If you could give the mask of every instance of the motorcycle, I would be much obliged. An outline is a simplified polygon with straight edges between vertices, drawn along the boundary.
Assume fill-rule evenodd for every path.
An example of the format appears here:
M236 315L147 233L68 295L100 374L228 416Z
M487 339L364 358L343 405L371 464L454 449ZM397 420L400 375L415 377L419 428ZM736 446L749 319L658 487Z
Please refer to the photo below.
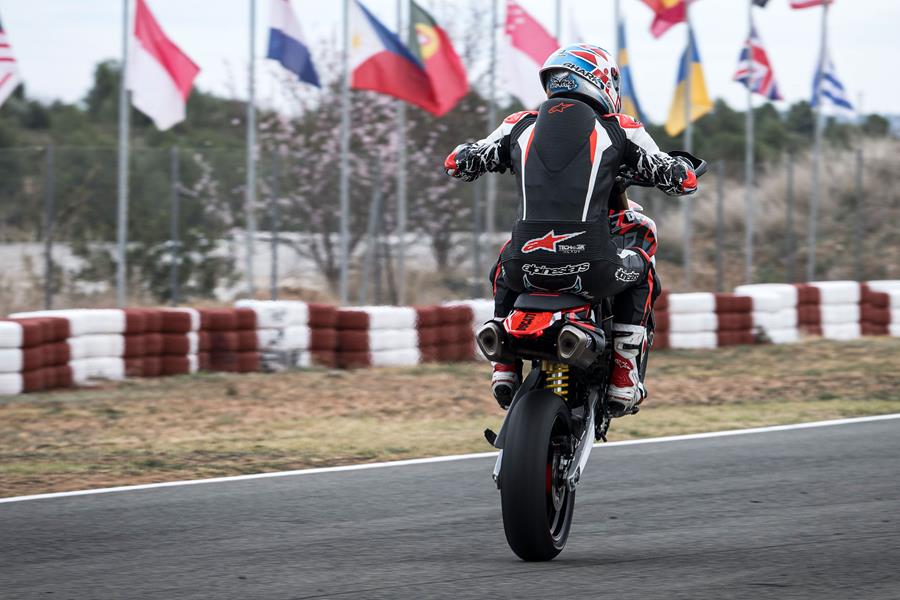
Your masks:
M509 363L519 360L531 362L531 369L513 397L498 433L485 429L486 440L499 450L492 476L500 492L505 536L513 552L525 561L545 561L555 558L565 547L572 523L576 489L582 478L595 441L605 441L612 419L625 414L613 412L605 398L612 365L612 298L605 298L595 304L572 293L520 293L511 313L504 318L493 318L476 331L476 343L487 360ZM636 178L633 173L620 172L616 182L619 192L611 203L613 210L625 210L630 207L624 190L631 186L652 187L651 183ZM684 152L671 152L690 160L698 177L706 172L708 163ZM652 347L654 322L652 313L648 321L648 345ZM645 352L639 371L643 382L649 352ZM636 405L629 414L639 411Z

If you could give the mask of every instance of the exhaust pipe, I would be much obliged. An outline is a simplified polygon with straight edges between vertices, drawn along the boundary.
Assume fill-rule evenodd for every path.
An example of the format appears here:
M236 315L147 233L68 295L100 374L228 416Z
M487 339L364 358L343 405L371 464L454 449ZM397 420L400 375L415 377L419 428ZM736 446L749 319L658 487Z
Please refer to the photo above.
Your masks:
M584 369L589 368L596 360L605 347L605 335L601 332L590 332L572 325L565 325L561 330L557 339L557 350L560 361Z
M488 321L477 330L475 335L476 341L481 351L487 359L493 362L511 362L515 357L509 352L507 335L501 324L495 321Z

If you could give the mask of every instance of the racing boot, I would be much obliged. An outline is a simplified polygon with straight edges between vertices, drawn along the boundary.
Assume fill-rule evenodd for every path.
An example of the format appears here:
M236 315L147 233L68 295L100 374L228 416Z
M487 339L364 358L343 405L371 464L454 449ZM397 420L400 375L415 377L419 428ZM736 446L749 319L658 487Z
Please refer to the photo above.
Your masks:
M520 384L519 366L515 364L510 364L493 362L493 369L491 386L492 394L498 403L504 410L509 407L516 392Z
M614 346L613 363L607 395L608 405L613 416L622 416L637 412L637 406L646 398L646 391L640 377L640 367L646 347L646 340L647 332L644 326L627 324L613 323Z

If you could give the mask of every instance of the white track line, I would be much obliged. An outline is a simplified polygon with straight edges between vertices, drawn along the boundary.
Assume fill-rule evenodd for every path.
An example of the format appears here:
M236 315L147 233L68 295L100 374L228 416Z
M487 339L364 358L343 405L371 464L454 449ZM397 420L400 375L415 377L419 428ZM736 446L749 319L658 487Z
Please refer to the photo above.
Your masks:
M476 453L362 464L232 476L203 479L164 482L73 491L0 498L0 504L45 499L101 494L203 484L223 483L259 479L341 472L457 461L497 456L497 452ZM620 441L598 444L594 447L611 447L683 441L804 429L900 419L900 413L882 415L753 428Z

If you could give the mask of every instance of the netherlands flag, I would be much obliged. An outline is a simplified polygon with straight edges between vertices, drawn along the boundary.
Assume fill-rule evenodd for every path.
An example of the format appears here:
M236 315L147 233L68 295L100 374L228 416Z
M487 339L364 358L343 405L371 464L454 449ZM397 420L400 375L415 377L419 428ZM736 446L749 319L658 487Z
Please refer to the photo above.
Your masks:
M737 71L734 76L734 80L742 83L753 92L773 101L782 99L777 86L771 64L754 25L751 24L750 36L741 52Z
M403 42L358 1L354 0L349 9L351 86L355 89L363 89L385 94L404 101L436 114L441 112L433 92L431 83L422 63L416 58Z
M320 88L319 78L313 63L309 49L299 23L290 4L290 0L271 0L270 7L270 16L271 20L267 58L276 60L286 69L296 74L299 80Z

